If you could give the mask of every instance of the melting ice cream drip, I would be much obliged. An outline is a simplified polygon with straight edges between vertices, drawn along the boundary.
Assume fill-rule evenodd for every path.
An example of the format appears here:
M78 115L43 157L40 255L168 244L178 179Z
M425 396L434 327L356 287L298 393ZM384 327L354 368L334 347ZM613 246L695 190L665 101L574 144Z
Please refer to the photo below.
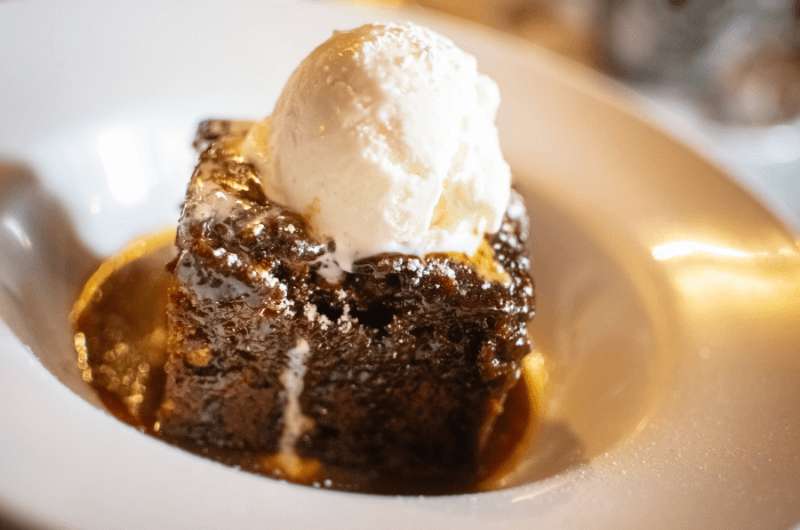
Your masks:
M300 405L299 398L303 390L306 367L306 361L310 350L308 342L300 337L294 347L287 352L287 365L280 377L280 380L284 387L286 396L283 418L283 428L279 442L279 448L284 467L290 474L292 469L300 464L295 449L296 442L299 438L312 424L312 420L303 413Z

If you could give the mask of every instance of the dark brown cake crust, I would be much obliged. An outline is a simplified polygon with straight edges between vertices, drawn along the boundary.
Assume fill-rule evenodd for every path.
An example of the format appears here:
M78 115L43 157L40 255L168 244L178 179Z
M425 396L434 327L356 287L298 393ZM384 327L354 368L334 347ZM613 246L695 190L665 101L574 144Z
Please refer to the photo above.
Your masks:
M342 275L339 283L329 283L330 244L317 240L301 217L268 201L251 166L240 160L236 146L249 125L245 122L207 122L200 126L196 145L204 149L188 189L177 235L178 257L173 267L177 281L168 306L169 340L165 399L158 413L162 435L199 446L278 452L290 442L299 455L371 473L406 477L475 476L480 448L509 388L519 378L519 361L530 349L526 324L533 314L534 295L526 251L527 219L521 200L515 193L500 232L487 238L483 265L452 255L411 256L382 255L357 262L352 273ZM300 413L285 412L293 394L297 394ZM291 425L283 419L294 414Z

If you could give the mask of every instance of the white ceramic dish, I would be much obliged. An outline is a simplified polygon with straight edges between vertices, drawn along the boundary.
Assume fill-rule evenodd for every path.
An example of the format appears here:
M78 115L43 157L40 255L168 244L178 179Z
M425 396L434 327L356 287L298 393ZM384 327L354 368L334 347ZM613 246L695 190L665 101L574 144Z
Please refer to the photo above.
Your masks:
M0 4L0 282L0 340L5 364L0 372L0 503L5 517L61 528L524 528L786 528L800 520L800 252L778 221L710 164L643 121L618 90L598 76L521 43L472 26L418 12L353 9L337 4L240 2L10 3ZM196 457L139 434L106 414L77 375L66 313L81 283L100 258L136 236L173 224L192 163L189 141L197 120L208 117L257 117L268 113L282 83L298 60L334 28L348 28L368 20L412 17L434 26L474 53L504 91L500 125L504 148L532 211L539 312L534 326L537 342L552 361L550 405L538 439L503 491L434 498L368 496L316 490L249 475Z

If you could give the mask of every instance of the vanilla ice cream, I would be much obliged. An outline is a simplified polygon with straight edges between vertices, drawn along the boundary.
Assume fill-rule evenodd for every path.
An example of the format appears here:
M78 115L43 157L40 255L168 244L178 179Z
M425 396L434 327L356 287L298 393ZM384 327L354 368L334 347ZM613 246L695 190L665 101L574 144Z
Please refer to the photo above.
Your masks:
M336 242L335 259L343 269L350 271L354 260L388 251L419 255L435 252L475 253L484 235L498 230L510 197L510 170L502 155L494 121L500 99L497 84L477 70L476 60L440 34L410 23L365 25L350 31L338 32L311 53L294 72L284 88L272 115L252 128L244 144L244 155L257 168L269 198L307 217L315 232Z

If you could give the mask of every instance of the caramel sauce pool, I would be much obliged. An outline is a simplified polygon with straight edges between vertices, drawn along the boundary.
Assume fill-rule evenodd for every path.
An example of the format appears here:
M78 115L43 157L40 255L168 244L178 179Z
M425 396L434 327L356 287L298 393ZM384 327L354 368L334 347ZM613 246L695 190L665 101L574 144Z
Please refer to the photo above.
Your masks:
M498 417L482 456L480 475L471 483L422 483L367 477L354 471L302 460L289 477L275 456L253 451L229 450L188 445L162 436L156 418L156 411L162 399L165 380L163 366L166 359L166 306L172 277L165 265L175 257L174 231L170 230L154 236L135 241L119 254L104 262L86 284L70 315L75 331L75 348L83 380L91 384L108 410L117 418L148 434L189 451L247 471L318 487L381 494L454 494L497 489L525 453L535 432L536 418L546 377L541 357L533 353L523 360L523 376L507 396L503 412Z

